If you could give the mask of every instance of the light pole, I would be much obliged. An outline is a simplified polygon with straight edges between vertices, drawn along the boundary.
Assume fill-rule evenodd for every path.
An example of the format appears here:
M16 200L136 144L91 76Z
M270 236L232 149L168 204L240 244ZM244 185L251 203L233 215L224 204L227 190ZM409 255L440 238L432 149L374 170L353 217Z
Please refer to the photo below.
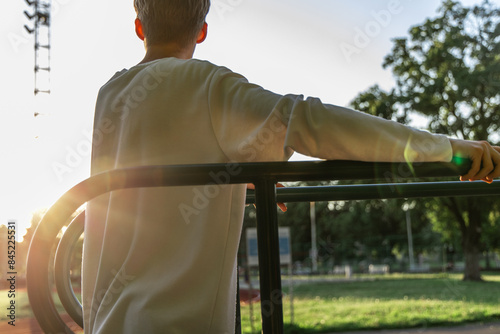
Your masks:
M414 270L415 266L414 261L413 244L412 231L411 223L410 210L414 208L415 206L415 202L410 202L412 203L405 203L403 206L403 210L405 211L406 215L407 234L408 236L408 247L409 259L410 271Z
M317 259L318 255L317 245L316 230L316 221L315 202L310 202L310 208L311 230L311 248L310 255L312 262L312 273L317 273L318 271L318 263Z

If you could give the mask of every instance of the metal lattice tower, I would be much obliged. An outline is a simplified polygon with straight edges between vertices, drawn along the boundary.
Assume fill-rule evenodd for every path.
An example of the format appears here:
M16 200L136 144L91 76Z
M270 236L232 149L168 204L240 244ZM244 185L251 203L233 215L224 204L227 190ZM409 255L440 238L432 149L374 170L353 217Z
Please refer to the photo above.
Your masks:
M51 15L51 0L25 0L30 7L30 11L24 11L24 13L29 20L33 22L33 27L26 25L24 27L30 34L34 34L35 38L34 46L35 52L35 65L34 70L35 74L34 85L34 94L36 95L42 93L50 94L50 51L51 47L50 43L51 37L50 33Z

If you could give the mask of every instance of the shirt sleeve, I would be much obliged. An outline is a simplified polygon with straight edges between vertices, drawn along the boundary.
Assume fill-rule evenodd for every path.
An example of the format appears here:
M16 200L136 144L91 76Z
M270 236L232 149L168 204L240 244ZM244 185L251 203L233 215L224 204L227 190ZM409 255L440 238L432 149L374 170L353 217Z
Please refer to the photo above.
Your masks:
M452 151L449 139L445 136L418 130L398 123L346 108L322 103L318 98L305 98L300 95L278 95L248 82L245 78L222 67L214 74L209 87L209 105L213 128L222 150L230 160L243 162L256 161L272 161L287 160L294 151L309 156L330 160L345 160L391 162L427 162L442 161L447 162L452 159Z

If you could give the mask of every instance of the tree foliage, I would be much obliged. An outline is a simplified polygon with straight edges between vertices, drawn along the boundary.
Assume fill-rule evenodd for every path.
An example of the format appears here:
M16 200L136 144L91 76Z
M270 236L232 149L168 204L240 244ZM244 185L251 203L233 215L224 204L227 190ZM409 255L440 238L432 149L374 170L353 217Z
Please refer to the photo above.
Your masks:
M415 113L428 119L428 131L465 139L484 140L497 143L500 139L497 133L500 123L500 10L486 0L481 5L468 8L453 0L445 0L435 17L411 28L407 37L395 39L392 51L385 59L383 66L393 72L396 81L393 90L385 91L378 86L371 87L353 100L352 107L370 114L408 124ZM407 201L399 199L324 203L316 203L317 235L320 261L332 265L351 264L363 261L375 263L394 263L396 257L408 258L408 244L405 213L402 209ZM500 250L500 217L498 204L492 198L464 198L427 199L415 201L411 216L415 255L438 250L450 253L464 252L466 267L464 279L480 280L479 257L483 251ZM309 203L294 203L288 205L288 213L279 215L280 225L292 227L292 247L295 260L307 261L311 244L311 235L309 213ZM248 207L245 226L253 226L253 207Z
M457 136L464 139L479 140L498 140L497 136L489 135L498 132L500 121L500 11L488 1L484 1L482 5L471 8L465 8L459 2L448 0L443 3L438 18L429 19L423 24L410 28L410 38L399 38L395 40L392 53L385 58L384 67L392 69L397 81L396 88L393 94L393 99L398 100L404 112L416 112L430 118L429 129L434 132Z
M376 86L359 95L352 103L354 108L379 116L404 122L412 114L418 114L428 119L428 129L432 132L470 140L487 140L497 144L500 138L497 133L500 125L500 10L487 0L480 5L468 8L453 0L445 0L439 10L437 17L427 19L423 24L412 27L409 31L409 37L395 39L392 51L385 59L383 66L392 70L396 80L396 87L390 92L385 92ZM444 239L453 240L457 230L461 235L461 245L464 251L466 264L464 279L480 280L479 259L481 252L498 245L484 232L494 230L491 226L498 226L498 217L490 212L495 202L491 199L480 198L461 198L438 199L434 206L447 209L433 215L435 229L441 232Z
M321 273L330 270L333 266L350 264L356 270L367 270L368 264L389 264L392 270L405 270L409 261L408 256L408 238L406 224L406 215L403 209L408 202L404 199L392 199L390 200L379 200L320 202L316 203L315 210L316 215L318 259ZM278 215L279 225L291 227L291 235L293 259L310 266L311 235L310 202L299 203L287 203L288 211ZM419 254L425 254L434 249L441 247L439 234L433 230L426 214L424 202L416 201L412 203L411 216L415 257ZM255 210L254 206L248 206L246 212L244 228L255 226ZM245 264L245 239L243 236L240 257L240 264ZM313 185L309 183L295 186Z

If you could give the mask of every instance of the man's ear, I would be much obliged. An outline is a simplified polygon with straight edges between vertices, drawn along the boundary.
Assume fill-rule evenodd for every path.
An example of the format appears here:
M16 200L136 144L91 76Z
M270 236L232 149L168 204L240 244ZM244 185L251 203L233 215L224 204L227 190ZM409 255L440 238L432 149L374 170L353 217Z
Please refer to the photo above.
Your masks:
M139 18L136 18L135 23L135 30L138 37L143 41L144 41L145 37L143 31L143 27L142 23Z
M198 36L198 38L196 42L198 44L202 43L206 38L207 37L208 29L208 25L205 21L203 25L203 26Z

